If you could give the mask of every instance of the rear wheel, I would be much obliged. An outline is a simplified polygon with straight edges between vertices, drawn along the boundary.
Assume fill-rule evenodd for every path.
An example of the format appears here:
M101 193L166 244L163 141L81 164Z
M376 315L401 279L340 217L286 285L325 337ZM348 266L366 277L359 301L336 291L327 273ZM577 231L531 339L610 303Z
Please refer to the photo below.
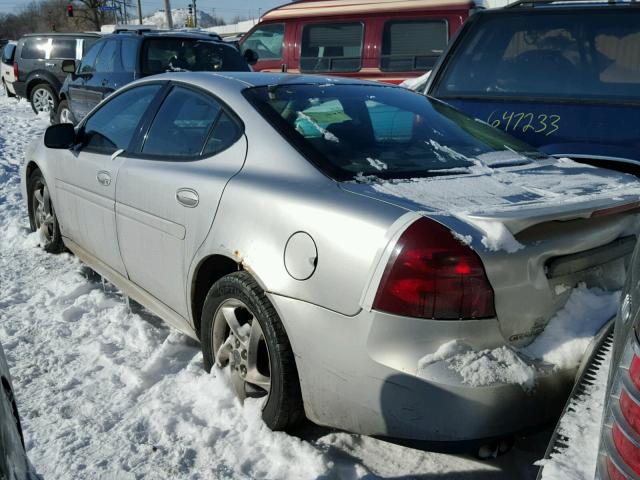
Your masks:
M44 112L47 113L55 112L57 108L57 98L52 88L48 84L42 83L35 86L30 93L30 101L32 108L36 114Z
M222 368L228 368L235 392L240 400L250 397L263 399L262 418L272 430L285 430L293 427L301 421L304 416L298 376L292 349L281 321L272 305L257 282L244 270L223 277L212 286L205 300L202 317L202 344L205 366L208 372L215 363Z
M40 170L35 170L29 178L29 214L31 230L39 232L43 248L50 253L60 253L64 251L64 246L57 219L50 196L48 187Z

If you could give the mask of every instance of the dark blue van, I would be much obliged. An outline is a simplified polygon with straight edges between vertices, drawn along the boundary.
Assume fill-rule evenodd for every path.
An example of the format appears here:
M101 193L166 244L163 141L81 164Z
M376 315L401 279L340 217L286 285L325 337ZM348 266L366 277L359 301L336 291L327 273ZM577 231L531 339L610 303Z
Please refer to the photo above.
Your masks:
M548 154L567 157L609 168L640 174L640 3L622 3L559 2L534 0L500 9L480 11L469 18L434 69L424 89L427 93L519 138Z

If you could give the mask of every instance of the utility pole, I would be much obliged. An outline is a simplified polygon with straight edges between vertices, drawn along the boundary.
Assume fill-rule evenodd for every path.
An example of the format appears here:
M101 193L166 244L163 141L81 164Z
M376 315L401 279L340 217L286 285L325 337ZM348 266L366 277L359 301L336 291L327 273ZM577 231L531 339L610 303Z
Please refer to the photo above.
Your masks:
M139 24L141 25L143 24L142 13L141 0L137 0L137 9Z
M164 0L165 10L166 21L168 29L173 29L172 15L170 3L170 0Z
M192 3L193 3L194 21L194 27L197 28L198 26L197 13L196 0L193 0Z

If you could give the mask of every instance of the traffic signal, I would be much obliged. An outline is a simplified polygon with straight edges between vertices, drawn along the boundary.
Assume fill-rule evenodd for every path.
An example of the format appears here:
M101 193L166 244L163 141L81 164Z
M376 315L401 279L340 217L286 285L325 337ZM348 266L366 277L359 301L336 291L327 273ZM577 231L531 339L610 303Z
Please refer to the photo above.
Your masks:
M188 15L191 16L193 14L192 5L193 4L189 3L188 8Z
M67 7L67 16L69 17L73 17L74 15L73 5L72 4L68 4Z

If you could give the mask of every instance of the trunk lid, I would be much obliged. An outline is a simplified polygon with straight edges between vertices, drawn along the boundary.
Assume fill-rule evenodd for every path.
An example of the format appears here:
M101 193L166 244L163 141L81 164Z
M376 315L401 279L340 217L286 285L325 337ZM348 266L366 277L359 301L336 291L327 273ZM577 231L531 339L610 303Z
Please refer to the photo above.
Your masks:
M468 173L409 180L355 182L340 184L344 190L393 204L436 220L448 227L480 254L495 295L495 306L502 333L507 341L517 346L527 345L542 331L549 320L566 302L573 287L581 283L606 289L620 289L624 280L624 271L639 228L640 182L632 176L580 164L567 159L517 162L514 158L513 166L495 168L483 163L471 168Z

